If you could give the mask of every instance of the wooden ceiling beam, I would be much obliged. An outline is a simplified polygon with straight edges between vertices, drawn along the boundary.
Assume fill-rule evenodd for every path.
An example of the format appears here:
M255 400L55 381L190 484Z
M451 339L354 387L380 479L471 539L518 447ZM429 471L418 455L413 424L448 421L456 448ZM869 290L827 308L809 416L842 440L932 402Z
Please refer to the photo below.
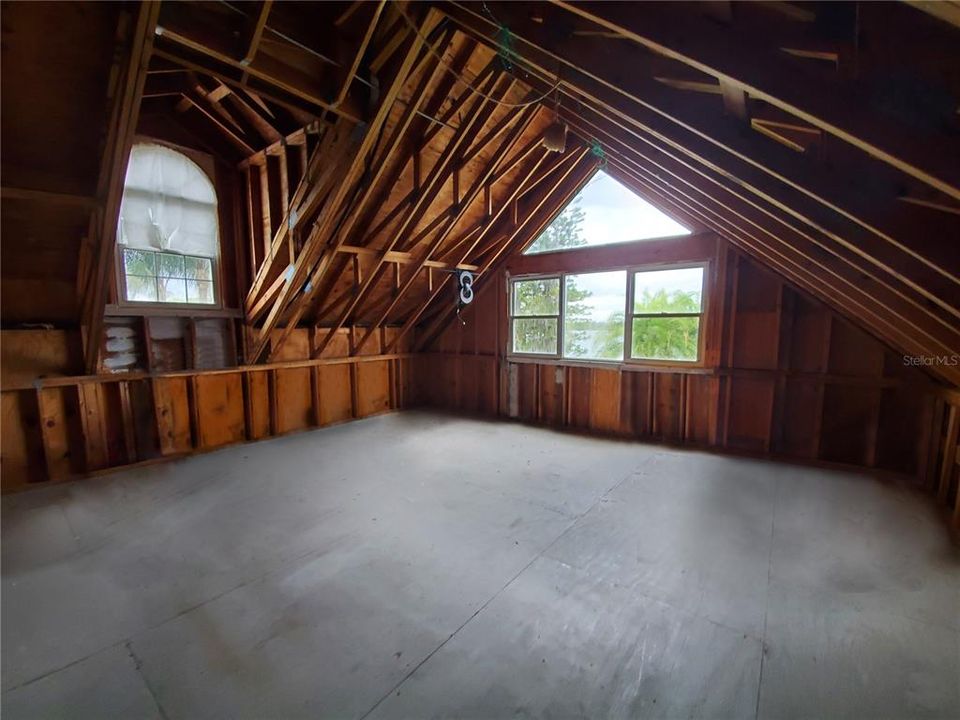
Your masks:
M902 0L911 6L955 27L960 28L960 4L955 0Z
M368 125L362 139L340 176L339 183L311 231L295 264L290 280L281 291L255 341L252 357L255 361L261 357L270 339L272 331L295 292L299 293L309 278L312 288L318 288L327 271L337 247L346 244L347 228L342 228L332 237L340 219L349 212L350 218L357 216L349 208L355 203L347 202L366 166L368 158L373 151L381 131L400 92L405 85L422 51L422 43L419 37L413 37L410 41L393 79L384 93L375 116ZM275 348L279 348L292 331L310 299L309 293L297 301ZM422 26L427 37L442 18L432 7L427 12ZM343 225L351 223L349 217Z
M283 137L276 127L259 111L248 101L234 90L217 79L213 79L216 87L208 93L208 97L216 102L222 107L226 104L231 105L262 140L267 143L275 143L280 141Z
M246 50L240 60L240 65L249 65L254 59L259 48L260 43L273 4L273 0L261 0L255 12L249 19L246 38L244 43Z
M935 343L931 346L918 343L916 337L897 330L905 326L892 323L882 304L847 280L827 279L832 273L828 270L822 273L813 268L816 264L801 256L791 245L778 242L778 238L758 225L751 227L748 218L730 214L727 207L718 205L716 200L691 186L689 193L678 189L676 185L659 176L646 173L639 165L628 168L624 158L617 158L613 161L627 177L626 182L629 186L635 183L675 205L681 204L686 212L698 216L700 221L799 287L812 293L833 308L882 339L890 345L916 353L932 352L929 347L941 347Z
M208 101L196 91L187 91L177 105L177 112L184 112L190 108L194 108L241 152L245 155L251 155L257 151L241 136L242 130L238 127L230 128L226 123L231 121L217 110L218 106Z
M368 170L374 168L372 173L365 179L363 189L338 233L337 243L329 247L317 267L314 271L309 284L310 288L300 306L287 321L286 328L277 341L274 352L287 337L306 310L315 304L322 305L325 299L320 290L331 292L334 287L333 283L322 284L322 280L340 246L353 237L355 229L359 232L365 231L371 218L381 206L375 193L382 185L389 190L398 180L407 162L395 161L394 156L410 143L408 133L413 123L419 116L419 110L425 100L425 91L441 74L442 66L429 52L425 52L415 69L409 73L408 77L421 76L410 101L405 104L404 112L393 128L389 139L378 155L376 146L372 150ZM443 47L452 39L452 29L444 27L441 31L439 44ZM400 202L397 207L401 209L405 202ZM326 338L333 337L331 332Z
M205 74L240 92L244 92L268 114L273 114L262 100L264 98L292 113L303 113L305 109L312 115L319 115L324 111L324 107L277 87L268 88L259 86L253 87L242 76L242 70L220 63L208 62L198 56L194 57L168 49L154 46L153 56L162 59L185 69Z
M0 190L0 198L33 201L80 208L86 210L92 210L98 207L99 203L96 197L90 196L47 191L37 189L3 186Z
M188 3L165 3L164 24L157 27L157 34L166 44L165 55L177 63L190 58L180 58L176 48L184 48L196 55L204 56L239 73L239 85L246 85L248 78L254 78L325 110L333 112L356 122L361 120L363 113L354 102L342 102L335 107L331 102L332 90L319 82L313 75L276 58L259 52L249 61L238 54L232 54L225 48L229 43L225 40L219 41L212 37L198 37L199 31L189 16L192 6ZM301 48L281 41L281 45L293 55L304 52ZM208 73L222 75L211 67L204 71ZM195 59L191 64L200 65Z
M268 280L276 274L281 258L279 250L284 246L294 225L308 223L327 195L336 185L338 178L339 163L348 157L348 148L352 146L349 136L353 130L348 121L341 118L337 123L327 129L308 162L308 166L295 192L289 207L284 209L284 215L271 238L268 217L264 216L264 238L269 240L265 254L268 260L259 269L247 295L246 305L250 308L257 300ZM261 197L265 197L269 190L261 179ZM265 161L258 166L262 178L266 174ZM294 259L287 257L286 264L292 263ZM297 217L296 223L292 222L292 217Z
M363 11L370 10L372 14L366 24L366 30L362 35L357 47L352 51L352 58L341 66L337 73L339 88L333 95L332 107L337 109L346 99L351 85L372 38L387 0L377 0L373 2L362 2ZM353 12L340 16L336 23L339 28L348 21ZM355 5L351 10L355 11L359 8Z
M480 292L490 277L494 277L503 261L512 253L522 251L523 247L541 233L586 184L596 171L598 160L585 155L579 162L571 164L561 176L546 184L539 191L528 196L529 201L521 214L523 219L514 227L505 232L503 240L498 242L492 254L482 263L478 281L475 285L475 292ZM416 351L423 351L442 331L456 311L456 304L450 303L439 311L419 335L416 342ZM393 348L416 324L408 321L388 347ZM504 223L509 220L505 218L500 222Z
M474 250L499 224L500 219L522 193L535 188L530 182L542 164L547 160L550 153L544 149L525 174L516 182L507 197L501 203L496 215L485 219L479 227L479 232L470 231L457 243L457 247L468 245L467 249L459 252L460 259L464 262L470 257ZM440 295L451 276L447 275L443 277L437 286L428 291L427 296L405 320L400 330L391 342L390 347L395 347L398 342L415 327L420 318ZM556 158L550 169L555 170L572 157L576 158L571 164L576 164L577 160L581 159L588 149L584 147L578 152L571 152L569 156ZM392 306L388 306L383 312L377 325L385 324ZM485 263L480 267L479 276L490 263Z
M943 134L919 133L888 119L886 114L869 106L854 84L810 73L783 58L775 49L761 46L756 37L741 36L733 26L718 32L716 26L684 8L665 3L637 6L615 3L588 3L552 0L556 6L624 36L660 54L673 58L740 88L754 98L764 100L842 140L930 186L960 201L960 147L957 140Z
M502 77L499 73L490 72L488 79L473 96L474 100L467 113L467 117L444 148L424 182L420 191L397 230L391 233L391 238L382 249L382 254L391 251L403 240L407 232L415 228L431 205L448 177L454 162L461 156L462 148L472 137L472 131L482 128L494 108L491 98ZM339 328L343 326L351 313L361 301L378 278L382 263L376 263L356 295L341 314L333 327L318 345L316 352L321 353ZM514 81L509 80L499 94L504 97L513 86Z
M431 242L424 254L423 259L413 270L390 301L353 349L352 354L358 354L370 338L385 322L390 313L412 287L418 274L443 244L452 231L464 216L476 197L492 178L515 145L530 126L538 110L537 105L529 105L516 114L510 113L514 120L512 127L498 147L493 152L485 165L485 169L478 174L462 199L456 199L457 210L450 217L446 226ZM464 253L458 263L466 262L469 252Z
M957 302L960 298L955 283L917 263L915 258L896 253L896 249L871 236L857 232L855 227L844 227L836 216L816 214L805 196L798 194L787 200L770 201L771 193L762 176L719 155L711 146L691 140L685 145L664 141L664 136L630 125L620 116L611 122L630 133L633 140L670 153L675 158L686 157L695 162L712 176L717 176L736 183L739 189L748 191L757 198L756 203L778 217L785 215L809 228L801 231L807 236L822 236L828 238L829 243L821 242L824 247L831 246L837 257L874 277L889 277L892 282L906 285L902 294L914 297L919 295L926 299L922 302L913 301L926 312L936 315L927 300L958 318ZM595 116L595 125L604 125L604 121Z

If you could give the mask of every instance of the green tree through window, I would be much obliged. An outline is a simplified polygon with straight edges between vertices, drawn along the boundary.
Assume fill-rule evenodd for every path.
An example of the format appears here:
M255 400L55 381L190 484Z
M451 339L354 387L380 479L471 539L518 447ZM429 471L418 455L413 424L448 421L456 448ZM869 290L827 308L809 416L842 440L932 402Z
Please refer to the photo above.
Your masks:
M585 246L586 242L583 232L584 214L578 197L573 200L549 225L530 247L536 247L539 253ZM546 352L556 355L557 327L554 323L514 322L514 350L518 352ZM514 283L514 312L524 308L531 308L526 314L554 314L554 309L545 311L545 307L554 307L551 297L541 282L520 282ZM591 294L577 287L575 283L568 282L566 288L566 315L569 320L580 321L587 319L587 310L583 303ZM585 330L579 329L567 334L564 345L575 354L584 354Z

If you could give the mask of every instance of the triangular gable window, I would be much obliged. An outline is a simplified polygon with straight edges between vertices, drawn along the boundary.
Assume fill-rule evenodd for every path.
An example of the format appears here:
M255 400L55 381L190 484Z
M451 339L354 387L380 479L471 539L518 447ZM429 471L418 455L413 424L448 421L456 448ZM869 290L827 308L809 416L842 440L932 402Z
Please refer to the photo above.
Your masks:
M524 251L525 255L584 247L651 239L688 235L691 231L636 194L603 171L598 171L588 183L535 241Z

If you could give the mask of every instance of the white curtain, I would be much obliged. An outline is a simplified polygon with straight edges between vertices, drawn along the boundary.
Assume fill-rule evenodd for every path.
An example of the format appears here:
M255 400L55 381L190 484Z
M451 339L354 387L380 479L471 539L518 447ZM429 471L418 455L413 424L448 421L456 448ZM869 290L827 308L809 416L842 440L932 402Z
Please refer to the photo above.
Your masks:
M118 242L127 247L141 249L170 251L213 258L218 256L218 231L216 194L212 183L206 174L191 160L180 153L159 145L138 144L133 147L127 171L119 221Z

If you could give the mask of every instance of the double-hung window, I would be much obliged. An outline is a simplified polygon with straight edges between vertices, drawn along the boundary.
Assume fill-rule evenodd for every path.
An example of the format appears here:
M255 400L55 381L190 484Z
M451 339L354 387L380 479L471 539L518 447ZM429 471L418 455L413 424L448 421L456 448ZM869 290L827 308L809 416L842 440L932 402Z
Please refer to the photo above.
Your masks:
M630 337L630 359L659 361L696 362L700 356L701 327L703 315L703 296L704 266L636 271L632 274L628 330Z
M608 361L632 363L697 363L701 358L705 265L642 268L518 278L511 280L510 350L513 355L536 355L585 361Z
M219 249L217 199L213 183L204 171L188 157L167 147L153 144L137 144L132 150L126 175L118 228L118 285L121 301L131 303L218 305L217 268Z
M524 280L515 280L512 284L511 313L511 350L513 354L557 355L559 350L560 334L560 276L553 276Z

